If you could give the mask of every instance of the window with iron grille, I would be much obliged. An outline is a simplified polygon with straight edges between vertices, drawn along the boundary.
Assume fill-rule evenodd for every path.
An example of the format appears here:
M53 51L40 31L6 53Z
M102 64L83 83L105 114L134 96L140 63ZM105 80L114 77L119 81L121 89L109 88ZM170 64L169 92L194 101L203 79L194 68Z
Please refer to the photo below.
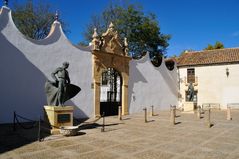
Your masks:
M187 83L195 83L195 69L193 68L189 68L191 69L187 69Z

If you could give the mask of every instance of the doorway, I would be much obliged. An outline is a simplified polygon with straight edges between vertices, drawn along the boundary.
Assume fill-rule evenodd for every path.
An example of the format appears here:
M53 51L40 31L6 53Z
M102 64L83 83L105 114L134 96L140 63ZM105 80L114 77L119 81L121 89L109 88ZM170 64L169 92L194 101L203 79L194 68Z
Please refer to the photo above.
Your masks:
M118 107L122 105L122 78L120 74L116 69L112 68L108 68L103 71L101 76L100 99L100 114L103 114L103 111L105 116L110 116L119 114L118 113Z

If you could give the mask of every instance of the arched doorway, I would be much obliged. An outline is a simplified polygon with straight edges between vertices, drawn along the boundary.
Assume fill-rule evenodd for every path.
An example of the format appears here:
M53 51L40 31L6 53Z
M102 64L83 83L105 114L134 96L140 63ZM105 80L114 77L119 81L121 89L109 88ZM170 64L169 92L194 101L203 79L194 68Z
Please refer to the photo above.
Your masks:
M122 79L120 74L116 69L112 68L108 68L103 71L101 76L100 101L100 114L104 114L103 113L107 116L113 115L117 115L118 113L118 107L122 105Z
M94 116L99 118L102 114L101 107L101 83L102 73L109 69L113 70L117 70L118 74L119 76L120 74L121 83L120 81L121 88L120 86L121 92L120 103L122 107L122 114L127 116L128 112L128 91L129 69L129 63L131 59L132 58L128 56L127 40L125 39L123 45L120 40L117 31L114 30L114 27L112 22L107 30L107 31L100 36L99 37L97 33L95 28L92 43L92 60L93 66L92 64L93 80L92 87L94 90ZM110 95L109 93L109 98L113 99ZM112 114L113 112L109 113Z

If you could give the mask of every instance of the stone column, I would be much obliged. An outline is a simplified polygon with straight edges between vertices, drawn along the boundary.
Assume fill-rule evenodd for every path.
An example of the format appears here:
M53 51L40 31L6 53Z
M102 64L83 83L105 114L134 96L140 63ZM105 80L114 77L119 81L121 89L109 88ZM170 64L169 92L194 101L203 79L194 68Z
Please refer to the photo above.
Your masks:
M99 118L101 116L100 113L100 82L94 82L94 112L95 118Z
M232 120L231 113L231 107L227 107L227 120Z
M129 114L128 111L128 85L123 85L122 88L123 86L122 91L122 115L128 115Z

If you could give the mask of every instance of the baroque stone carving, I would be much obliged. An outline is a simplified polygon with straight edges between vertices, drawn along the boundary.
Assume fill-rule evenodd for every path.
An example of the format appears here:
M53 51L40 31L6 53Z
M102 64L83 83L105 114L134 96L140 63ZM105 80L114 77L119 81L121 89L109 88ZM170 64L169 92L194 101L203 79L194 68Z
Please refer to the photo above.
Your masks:
M100 39L98 35L97 30L98 29L94 28L94 32L92 36L93 40L92 41L93 50L100 50Z
M128 56L128 47L127 38L124 39L124 43L122 44L119 36L117 31L114 28L113 22L112 24L111 22L106 32L102 34L101 38L97 33L95 28L94 31L92 38L93 38L92 42L93 50L96 51L102 51L110 53L117 54L124 56Z

